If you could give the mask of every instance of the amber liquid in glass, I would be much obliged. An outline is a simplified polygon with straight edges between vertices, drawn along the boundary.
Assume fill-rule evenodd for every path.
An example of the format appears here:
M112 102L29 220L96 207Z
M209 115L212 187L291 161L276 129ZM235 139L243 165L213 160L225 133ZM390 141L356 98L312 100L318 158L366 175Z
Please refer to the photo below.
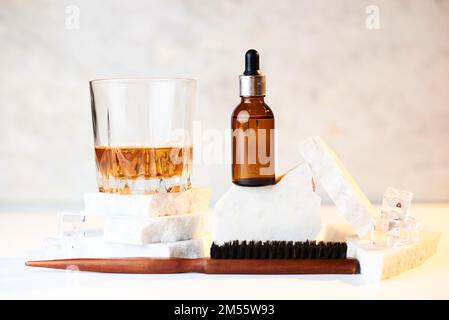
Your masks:
M237 106L232 115L231 125L232 127L232 179L233 183L242 186L258 186L271 185L275 183L274 139L274 131L275 125L273 112L265 103L263 97L242 97L241 103Z
M100 181L99 192L126 193L132 193L131 186L136 180L149 181L145 193L153 193L158 192L158 187L151 187L151 181L160 182L170 178L172 182L178 178L186 178L187 188L190 188L190 175L192 163L192 156L193 152L192 147L117 147L95 146L95 154L98 174ZM180 191L180 185L173 185L165 191L172 192Z

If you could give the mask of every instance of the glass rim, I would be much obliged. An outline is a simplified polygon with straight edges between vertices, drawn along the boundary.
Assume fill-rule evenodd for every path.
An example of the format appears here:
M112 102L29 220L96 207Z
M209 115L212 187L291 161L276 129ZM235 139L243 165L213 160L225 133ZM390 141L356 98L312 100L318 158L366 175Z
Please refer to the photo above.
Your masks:
M195 83L196 79L184 77L133 77L129 78L104 78L94 79L89 81L90 84L99 83L118 83L125 82L123 83L142 82L142 83L149 82L147 83L154 82L191 82Z

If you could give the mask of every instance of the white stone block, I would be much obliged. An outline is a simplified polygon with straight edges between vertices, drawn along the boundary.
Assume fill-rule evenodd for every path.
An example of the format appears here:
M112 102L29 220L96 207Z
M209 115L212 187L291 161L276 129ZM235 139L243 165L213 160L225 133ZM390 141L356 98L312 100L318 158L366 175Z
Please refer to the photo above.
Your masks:
M369 241L364 241L356 238L348 239L348 257L353 257L359 260L362 278L367 282L377 282L400 274L421 264L436 252L440 236L440 233L426 231L422 231L420 235L420 240L416 243L410 244L388 249L384 249L378 250L374 249L370 246Z
M208 251L208 247L206 243L205 239L201 238L174 242L162 243L156 243L138 246L134 245L118 244L109 243L100 238L93 239L85 241L86 248L85 253L86 257L150 257L173 258L204 258Z
M334 151L319 137L310 137L301 143L300 151L304 159L310 166L315 177L323 187L336 206L354 228L359 236L365 236L371 229L371 220L375 213L375 209L356 183Z
M320 208L321 198L313 191L312 172L307 164L302 164L290 170L276 185L260 187L242 187L234 185L227 191L217 203L214 210L213 233L213 240L219 243L235 240L274 240L301 241L309 239L313 240L321 229Z
M104 236L106 241L114 243L132 244L139 245L160 242L170 242L193 239L198 237L202 233L203 218L203 214L189 214L185 215L172 216L149 218L122 216L106 216L104 220Z
M207 256L210 246L210 240L206 237L190 240L183 241L142 245L118 244L106 242L102 236L94 237L79 237L71 239L67 237L58 239L57 238L47 239L45 246L38 251L34 252L33 259L55 259L78 258L104 258L127 257L137 257L184 258L201 258Z
M186 214L208 210L210 198L210 190L203 188L193 188L186 191L174 193L161 193L150 195L130 195L103 193L88 193L84 195L85 213L89 215L124 215L140 217L155 217Z

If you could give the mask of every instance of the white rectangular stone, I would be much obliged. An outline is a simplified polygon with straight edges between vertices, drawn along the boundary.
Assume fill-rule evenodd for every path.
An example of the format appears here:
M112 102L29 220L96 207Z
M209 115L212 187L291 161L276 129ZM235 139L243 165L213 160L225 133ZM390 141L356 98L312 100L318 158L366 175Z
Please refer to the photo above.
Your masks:
M234 185L227 191L217 203L214 209L213 230L213 241L220 243L235 240L276 240L295 241L314 240L321 228L320 209L321 199L313 190L312 172L307 164L301 164L291 170L275 185L262 187L242 187Z
M174 242L162 243L156 243L138 246L134 245L118 244L109 243L100 238L90 240L86 241L85 257L150 257L173 258L203 258L209 249L205 245L205 240L201 238Z
M363 280L367 282L377 282L400 274L421 264L436 252L440 236L438 232L421 231L419 242L388 249L377 250L370 248L369 241L363 241L356 238L352 239L348 239L348 257L353 257L359 260Z
M375 213L375 209L356 183L334 151L319 137L315 136L304 140L301 144L300 151L304 159L310 166L315 177L323 187L336 206L354 228L359 236L364 236L371 230L371 220Z
M34 253L33 259L55 259L78 258L99 258L132 257L188 258L201 258L207 256L210 246L210 239L205 237L191 240L165 243L158 243L143 245L117 244L106 242L102 236L81 238L83 237L79 237L75 239L61 238L47 239L45 247Z
M124 215L140 217L155 217L186 214L204 211L208 209L210 198L210 190L205 188L193 188L186 191L174 193L159 193L151 195L130 195L103 193L88 193L84 195L85 213L89 215Z
M200 213L196 214L192 214L150 218L123 216L106 216L104 220L104 236L106 241L114 243L132 244L139 245L160 242L170 242L193 239L199 236L202 232L203 218L203 214Z

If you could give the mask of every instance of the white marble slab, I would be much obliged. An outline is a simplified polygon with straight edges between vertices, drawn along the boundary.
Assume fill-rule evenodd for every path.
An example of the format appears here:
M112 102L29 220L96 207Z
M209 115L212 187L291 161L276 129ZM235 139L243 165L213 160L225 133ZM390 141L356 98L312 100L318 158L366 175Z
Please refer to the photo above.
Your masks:
M149 195L141 195L129 194L131 195L103 193L101 192L84 194L84 210L87 215L120 216L131 216L144 218L187 214L205 211L209 208L210 190L205 188L193 188L186 191L173 193L160 193Z
M235 240L282 240L301 241L309 239L315 239L321 227L320 208L321 199L313 190L312 174L307 164L301 164L291 170L275 185L260 187L242 187L234 185L227 191L217 203L214 208L213 239L218 243Z

